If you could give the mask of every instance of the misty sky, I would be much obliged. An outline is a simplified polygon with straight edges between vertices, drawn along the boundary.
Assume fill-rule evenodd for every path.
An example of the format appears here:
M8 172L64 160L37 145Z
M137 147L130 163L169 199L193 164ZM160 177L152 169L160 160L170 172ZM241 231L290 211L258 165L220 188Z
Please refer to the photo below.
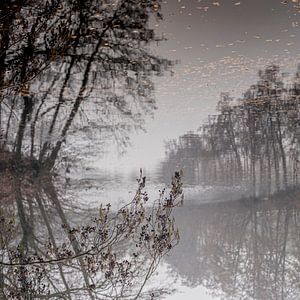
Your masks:
M153 47L153 51L158 54L169 58L179 60L179 64L175 67L173 76L168 75L156 79L156 95L158 108L153 119L148 119L146 125L147 133L142 133L132 136L132 148L128 149L128 154L121 158L114 154L99 162L102 168L107 165L109 170L113 166L123 169L144 167L153 168L158 161L164 157L164 141L175 138L189 130L196 130L205 120L208 114L214 113L221 92L229 92L235 96L241 96L247 87L257 81L257 71L272 63L280 65L283 72L291 72L295 70L300 59L300 44L299 33L300 17L295 0L188 0L167 0L163 4L164 21L155 25L158 33L163 35L169 40Z

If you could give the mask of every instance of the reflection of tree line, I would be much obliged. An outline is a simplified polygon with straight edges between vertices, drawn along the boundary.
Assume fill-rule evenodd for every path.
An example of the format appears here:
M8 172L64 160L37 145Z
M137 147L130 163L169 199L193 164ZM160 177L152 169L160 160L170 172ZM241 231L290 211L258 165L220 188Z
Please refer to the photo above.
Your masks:
M300 68L290 84L284 83L283 76L279 72L279 67L271 66L259 72L259 81L248 89L242 99L235 100L227 94L223 94L218 106L219 114L210 116L208 122L199 129L200 133L188 133L180 137L178 141L171 142L168 146L167 159L162 166L162 171L166 177L177 164L185 170L186 182L192 184L198 183L213 185L243 185L252 190L253 194L266 194L298 184L300 144L299 139L300 129L299 116L300 94Z
M283 194L275 197L268 201L261 202L235 201L231 203L208 204L196 207L185 207L176 213L175 217L181 231L182 241L167 259L177 273L182 276L188 286L202 285L208 288L212 294L222 296L226 299L255 299L259 300L288 299L298 299L300 294L300 277L299 273L300 263L300 240L299 235L300 227L300 208L298 204L299 194L295 192L288 196Z
M83 299L115 299L122 298L135 299L140 295L145 283L156 269L161 259L178 241L178 233L170 216L177 197L181 192L179 177L174 177L174 184L170 195L162 194L159 202L151 209L146 211L144 205L149 198L142 190L144 186L144 179L140 178L139 187L137 193L132 202L115 212L110 211L109 206L102 207L91 215L91 211L83 212L81 216L82 220L79 225L74 223L74 210L71 204L68 213L66 200L60 199L49 174L41 174L37 177L6 172L0 176L1 191L0 198L0 289L1 299ZM156 290L147 292L144 296L149 296Z

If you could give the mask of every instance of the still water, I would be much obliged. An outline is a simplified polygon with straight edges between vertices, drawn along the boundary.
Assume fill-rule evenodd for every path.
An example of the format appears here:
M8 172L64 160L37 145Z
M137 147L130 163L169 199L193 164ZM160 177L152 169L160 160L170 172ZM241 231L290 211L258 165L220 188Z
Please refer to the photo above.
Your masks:
M185 185L184 191L185 195L184 206L175 209L174 214L181 238L179 243L163 260L146 287L163 290L164 299L280 299L299 299L300 295L299 276L300 249L299 222L299 193L298 189L287 192L280 192L268 198L245 198L245 190L234 188L214 188L195 185ZM130 198L133 192L129 187L133 180L119 175L106 184L108 191L114 190L112 194L104 190L99 194L105 199L110 195L122 202ZM149 173L149 185L147 191L154 198L160 185L158 173Z
M5 1L0 4L0 299L125 299L257 300L300 300L300 217L299 192L300 160L300 46L299 20L300 4L298 0L250 0L232 1L188 0L148 1L53 0L47 1Z

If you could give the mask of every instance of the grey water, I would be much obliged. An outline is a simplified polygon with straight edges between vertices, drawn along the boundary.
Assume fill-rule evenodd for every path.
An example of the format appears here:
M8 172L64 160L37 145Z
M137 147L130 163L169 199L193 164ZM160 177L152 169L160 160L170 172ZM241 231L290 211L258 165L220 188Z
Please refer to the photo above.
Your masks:
M73 299L260 300L300 300L300 206L299 202L300 150L300 104L299 1L252 0L230 1L111 1L72 1L55 2L7 1L7 5L0 4L0 299ZM182 180L183 202L173 206L174 179Z

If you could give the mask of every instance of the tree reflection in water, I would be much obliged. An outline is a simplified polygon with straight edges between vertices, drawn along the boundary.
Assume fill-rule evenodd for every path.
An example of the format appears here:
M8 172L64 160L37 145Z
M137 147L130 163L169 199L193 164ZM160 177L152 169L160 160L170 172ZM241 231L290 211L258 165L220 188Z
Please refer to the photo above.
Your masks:
M300 68L289 83L284 80L277 66L270 66L259 72L259 81L247 90L242 99L235 100L227 94L223 94L218 106L219 113L210 117L207 123L202 126L197 133L190 132L169 143L166 160L161 165L162 179L167 177L175 168L183 168L187 184L217 187L228 187L232 190L236 187L242 187L245 197L240 196L238 201L229 201L222 203L201 204L201 193L196 203L187 204L181 211L176 212L175 216L182 235L181 243L167 259L174 270L183 278L186 285L191 287L204 286L214 295L223 299L257 299L261 300L278 299L300 299L300 243L299 234L300 230L299 182L299 140Z
M185 279L185 284L191 287L202 285L208 288L211 293L227 299L258 299L262 300L277 299L298 299L300 294L300 277L299 273L300 263L300 221L299 192L295 191L289 195L281 194L274 196L270 200L260 202L247 200L233 201L228 203L208 204L190 207L186 205L174 215L181 231L181 242L167 259L173 269Z
M100 140L107 136L112 137L121 145L128 145L128 131L143 127L144 116L153 113L156 107L153 95L154 86L152 80L153 76L161 75L172 66L173 62L152 54L149 49L151 44L162 40L149 25L150 17L161 20L160 1L142 1L132 0L128 1L76 0L48 1L8 1L0 5L0 52L0 147L15 153L15 158L19 160L25 155L44 167L50 168L54 166L66 140L72 132L74 147L78 151L78 145L86 146L83 140L87 136ZM98 148L93 148L89 154L96 152Z
M102 142L106 137L114 138L121 146L128 145L128 131L142 129L145 115L153 113L156 107L153 95L154 88L152 80L153 75L161 75L172 66L173 62L151 54L150 45L161 40L150 27L150 18L161 20L160 1L122 0L118 1L86 0L11 1L0 2L0 193L1 197L0 278L1 298L18 299L55 298L113 299L122 298L136 299L162 257L178 242L178 236L171 214L181 194L181 175L176 172L170 194L161 193L159 199L150 210L144 208L149 196L144 192L145 178L140 176L137 193L131 203L116 212L112 212L109 206L102 207L89 223L86 219L79 228L72 224L72 212L67 216L65 206L67 199L61 199L57 193L57 187L53 182L53 170L60 171L64 166L61 161L71 159L66 153L75 157L77 153L91 156L98 152L97 141Z

